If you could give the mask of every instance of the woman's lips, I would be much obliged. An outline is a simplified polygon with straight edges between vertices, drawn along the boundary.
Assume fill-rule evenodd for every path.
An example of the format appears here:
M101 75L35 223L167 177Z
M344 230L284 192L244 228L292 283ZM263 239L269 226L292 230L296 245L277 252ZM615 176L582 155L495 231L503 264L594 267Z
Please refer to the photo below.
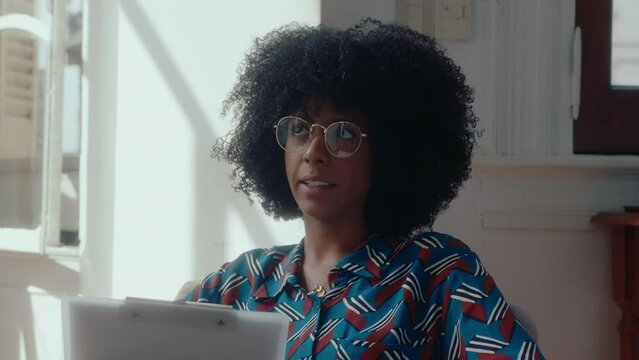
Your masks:
M335 184L327 182L321 181L312 180L309 180L305 181L301 181L303 184L309 187L328 187L335 186Z
M329 193L336 187L335 183L317 180L301 180L300 183L302 192L308 196L316 197L317 196L321 196L325 195Z

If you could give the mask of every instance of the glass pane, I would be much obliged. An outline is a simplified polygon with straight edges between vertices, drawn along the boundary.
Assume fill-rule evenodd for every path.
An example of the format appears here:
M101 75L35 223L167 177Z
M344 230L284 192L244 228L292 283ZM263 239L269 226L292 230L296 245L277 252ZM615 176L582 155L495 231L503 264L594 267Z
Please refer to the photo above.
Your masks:
M0 228L27 229L38 229L41 223L43 172L43 144L44 122L47 116L48 101L46 97L48 86L48 76L50 64L49 43L23 30L6 29L0 32ZM49 8L36 1L1 1L0 16L15 15L10 20L20 28L32 28L26 15L42 21L44 26L49 26L51 17Z
M62 0L66 11L58 15L52 14L52 2L48 0L0 0L0 30L0 61L0 248L21 249L22 239L37 237L43 208L42 204L47 202L47 194L42 193L47 176L43 171L47 167L42 163L48 150L62 155L62 171L60 180L51 180L52 192L59 200L48 199L50 203L49 214L51 230L60 230L60 241L55 237L48 238L46 246L78 245L79 211L78 189L81 123L82 75L82 0ZM48 122L52 120L51 107L55 98L62 98L62 111L59 128L62 140L61 149L45 149L44 133ZM48 90L51 86L51 53L53 48L62 46L65 51L61 91L56 91L54 98L47 98ZM50 44L51 28L55 22L54 15L65 23L66 35L62 43Z
M639 1L635 0L613 0L611 68L611 84L614 86L620 86L639 87Z
M82 0L67 0L66 59L64 71L64 84L62 138L63 171L60 183L61 187L61 222L60 227L61 231L60 240L61 245L77 245L79 241L78 237L79 229L79 159L81 148L81 138L82 60L82 25L83 15Z
M0 33L0 227L27 229L35 229L39 227L42 207L43 155L43 128L47 105L46 92L48 85L49 48L47 43L24 31L18 30L5 30ZM34 15L35 9L29 8L28 3L9 2L7 8L19 4L14 11Z

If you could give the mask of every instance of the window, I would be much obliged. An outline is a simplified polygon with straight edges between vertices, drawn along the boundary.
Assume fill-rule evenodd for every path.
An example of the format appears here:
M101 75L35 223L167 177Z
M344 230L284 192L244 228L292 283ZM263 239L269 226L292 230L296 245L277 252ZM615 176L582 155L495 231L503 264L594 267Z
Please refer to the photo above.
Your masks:
M585 154L639 154L639 68L639 3L635 0L576 0L576 25L582 29L582 63L580 108L578 118L574 125L574 152Z
M48 248L64 245L77 245L78 223L78 202L77 195L79 154L81 87L82 0L0 0L0 250L42 253Z

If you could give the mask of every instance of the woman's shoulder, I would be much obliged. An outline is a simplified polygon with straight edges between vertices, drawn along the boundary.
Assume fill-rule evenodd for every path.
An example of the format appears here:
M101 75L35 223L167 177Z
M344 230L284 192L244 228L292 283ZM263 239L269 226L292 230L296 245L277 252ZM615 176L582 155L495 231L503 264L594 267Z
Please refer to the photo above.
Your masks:
M298 251L299 245L295 244L291 244L289 245L275 245L269 248L258 248L247 251L238 256L235 261L236 262L256 261L260 263L264 263L279 262Z
M409 238L406 245L407 247L411 247L430 252L434 254L442 255L454 253L470 255L476 256L476 254L472 251L468 245L461 240L451 235L433 231L427 231L418 233Z
M406 239L403 243L399 245L393 257L394 263L402 263L411 262L417 264L424 269L424 276L430 273L433 275L461 268L473 272L482 266L476 253L465 243L461 240L451 235L433 231L426 231L414 235Z
M231 261L224 263L219 271L225 272L230 271L234 273L242 273L250 271L255 273L257 275L264 274L264 269L271 268L285 261L299 251L299 245L291 244L293 245L276 245L269 248L256 248L242 253Z
M207 301L217 303L232 303L231 298L224 298L228 292L233 296L250 295L269 278L276 272L283 267L282 263L286 263L290 262L289 258L299 252L299 245L277 245L270 248L258 248L242 253L233 260L225 263L216 271L210 274L203 279L200 286L190 298L195 298L199 301ZM230 290L237 288L234 293Z

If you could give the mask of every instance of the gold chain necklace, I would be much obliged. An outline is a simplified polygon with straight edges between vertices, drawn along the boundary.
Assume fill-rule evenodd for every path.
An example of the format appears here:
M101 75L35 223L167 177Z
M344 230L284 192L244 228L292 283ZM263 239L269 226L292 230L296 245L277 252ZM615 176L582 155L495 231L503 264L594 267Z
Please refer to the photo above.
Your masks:
M322 297L326 294L327 291L326 290L322 284L316 284L313 289L310 293L312 294L316 294L317 296L321 298Z

